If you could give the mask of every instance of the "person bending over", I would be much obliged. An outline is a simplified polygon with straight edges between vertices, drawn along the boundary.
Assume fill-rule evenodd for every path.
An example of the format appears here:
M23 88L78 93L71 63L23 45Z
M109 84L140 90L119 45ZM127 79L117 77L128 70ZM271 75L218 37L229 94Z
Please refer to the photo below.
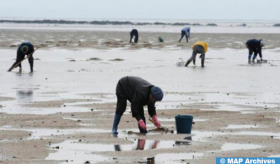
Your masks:
M246 42L246 46L248 49L249 50L248 61L248 62L250 65L252 56L253 52L254 54L252 61L252 62L256 62L253 60L255 60L258 54L259 54L260 59L263 60L262 57L262 48L265 44L263 40L259 39L261 40L253 39L251 39Z
M132 40L134 36L134 43L138 43L138 31L135 29L133 29L130 33L130 42L131 44Z
M116 89L117 103L115 115L113 125L112 132L113 134L117 134L118 125L124 112L125 112L127 104L127 100L131 103L131 107L132 115L137 120L138 126L140 133L147 133L146 126L146 120L144 116L144 111L143 106L147 105L148 109L148 112L150 116L154 121L157 128L159 128L161 125L157 117L156 111L155 104L156 101L160 101L162 100L164 95L162 90L158 87L153 85L147 81L139 77L131 76L127 76L120 79L117 84Z
M13 68L14 66L19 67L19 72L23 71L22 70L21 61L24 60L25 56L26 55L27 55L30 66L31 73L32 71L33 73L33 64L34 58L33 60L34 46L29 42L25 42L21 43L18 47L17 52L17 57L15 63L12 65L8 71L10 72ZM20 64L18 64L19 62Z
M181 39L180 37L179 41L180 43L182 39L185 35L186 39L186 42L188 42L190 38L190 27L186 27L182 29L181 32Z
M189 58L185 65L187 67L192 60L194 65L195 65L196 57L197 54L202 54L200 55L201 61L201 67L204 67L205 55L205 54L208 50L208 44L206 42L202 41L199 41L195 43L192 47L193 50L191 58Z

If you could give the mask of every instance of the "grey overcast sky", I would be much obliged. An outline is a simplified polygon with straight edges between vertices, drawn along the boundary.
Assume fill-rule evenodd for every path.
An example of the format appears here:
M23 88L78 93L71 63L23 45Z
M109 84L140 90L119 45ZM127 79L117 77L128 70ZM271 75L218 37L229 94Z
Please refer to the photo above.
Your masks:
M201 19L205 20L209 19L214 20L280 20L280 0L23 0L1 0L0 11L0 18L13 18L36 19L106 19L120 19L124 20L137 19L182 19L186 20L191 19Z

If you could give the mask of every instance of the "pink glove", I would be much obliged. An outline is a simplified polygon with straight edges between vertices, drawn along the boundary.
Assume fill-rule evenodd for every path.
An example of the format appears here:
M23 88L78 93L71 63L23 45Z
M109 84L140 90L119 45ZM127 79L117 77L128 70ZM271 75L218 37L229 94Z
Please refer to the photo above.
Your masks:
M157 115L154 115L152 118L155 123L154 124L158 129L161 125L159 121L158 120Z
M138 121L138 123L141 128L141 129L146 130L146 126L144 121L141 119Z

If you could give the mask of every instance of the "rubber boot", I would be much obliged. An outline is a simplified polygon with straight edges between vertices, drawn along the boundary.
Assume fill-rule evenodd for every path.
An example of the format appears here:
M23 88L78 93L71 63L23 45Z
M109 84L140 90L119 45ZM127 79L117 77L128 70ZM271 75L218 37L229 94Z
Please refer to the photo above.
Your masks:
M33 72L33 63L30 63L30 71Z
M251 59L252 55L249 54L248 57L248 64L251 64Z
M138 124L138 126L140 133L145 133L143 134L147 133L147 130L143 130ZM146 126L146 121L144 116L142 119L145 123Z
M204 67L204 63L205 59L202 59L201 62L201 67Z
M112 134L118 134L117 129L118 131L118 125L121 119L121 115L117 114L116 114L114 118L113 126L112 130Z
M185 67L189 67L188 66L191 61L189 60L188 60L185 65Z
M257 56L255 54L252 59L252 62L255 63L255 60Z

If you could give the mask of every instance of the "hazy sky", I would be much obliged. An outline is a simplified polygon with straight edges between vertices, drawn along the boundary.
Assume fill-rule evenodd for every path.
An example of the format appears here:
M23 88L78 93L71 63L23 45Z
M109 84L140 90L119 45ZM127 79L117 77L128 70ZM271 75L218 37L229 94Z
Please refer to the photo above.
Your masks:
M127 20L132 19L195 19L244 20L280 20L280 0L23 0L1 0L0 11L0 17L11 18L26 18L30 19L37 18L55 18L59 19L63 18L76 19L123 19Z

